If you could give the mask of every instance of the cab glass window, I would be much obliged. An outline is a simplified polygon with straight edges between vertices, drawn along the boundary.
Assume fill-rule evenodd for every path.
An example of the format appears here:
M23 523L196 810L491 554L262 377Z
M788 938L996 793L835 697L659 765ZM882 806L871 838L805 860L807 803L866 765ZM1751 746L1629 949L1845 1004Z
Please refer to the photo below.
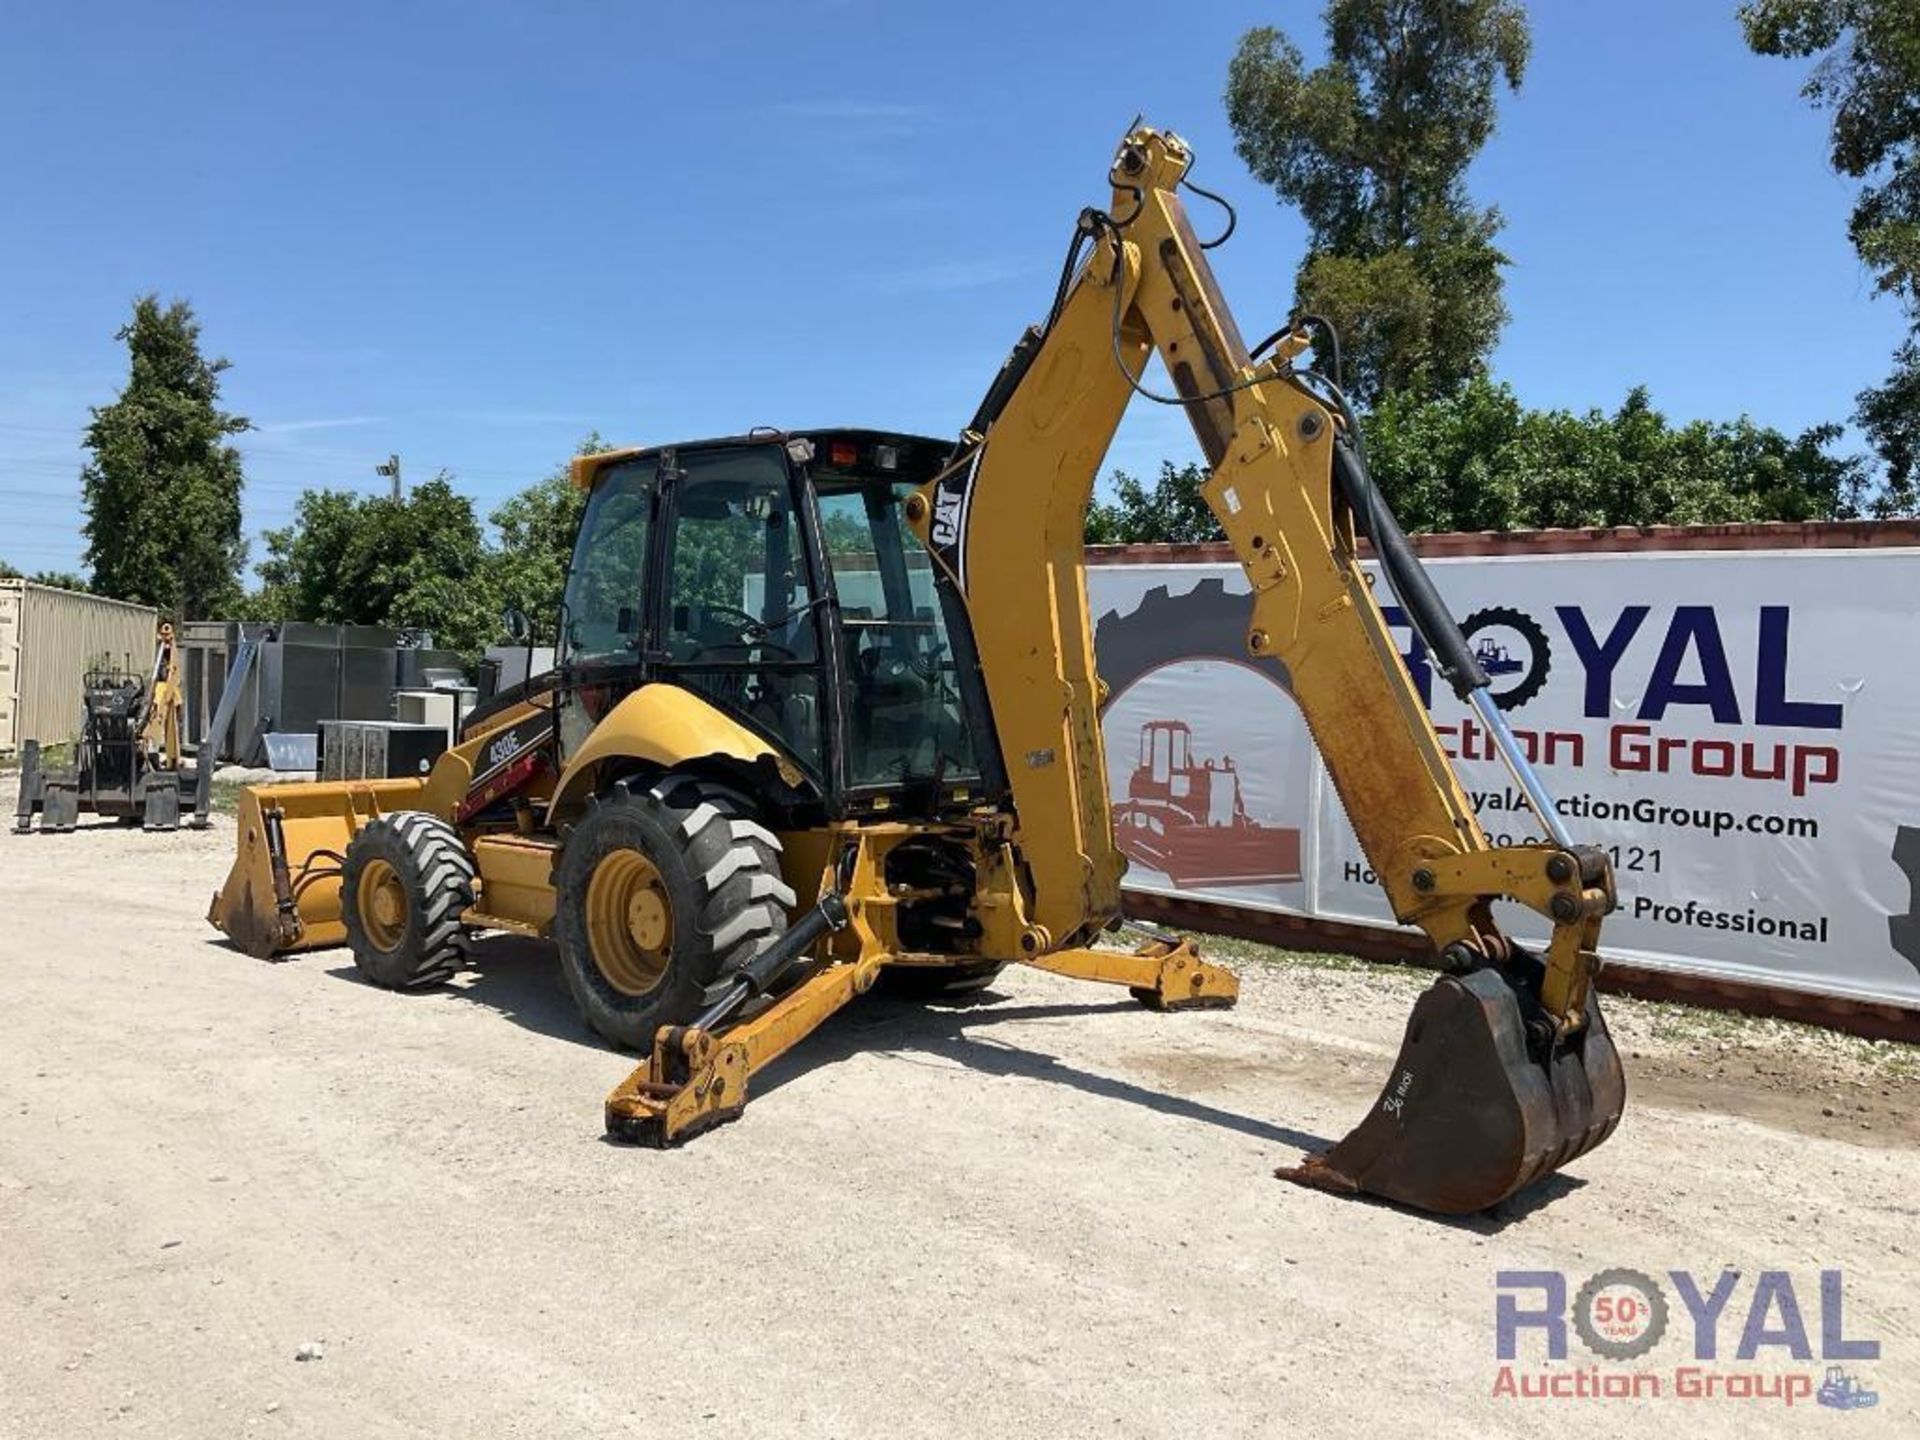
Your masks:
M822 728L814 607L784 453L777 445L755 445L680 453L672 483L673 530L662 639L673 678L714 698L780 740L794 758L818 772L821 766Z
M943 592L935 583L932 557L906 527L900 509L915 486L872 481L843 483L822 480L818 489L822 536L834 577L852 691L847 716L847 778L852 786L889 785L933 780L964 781L979 778L980 768L963 707Z
M561 637L561 662L575 664L634 660L639 649L646 566L654 515L656 462L652 457L618 464L602 474L585 508L565 591Z

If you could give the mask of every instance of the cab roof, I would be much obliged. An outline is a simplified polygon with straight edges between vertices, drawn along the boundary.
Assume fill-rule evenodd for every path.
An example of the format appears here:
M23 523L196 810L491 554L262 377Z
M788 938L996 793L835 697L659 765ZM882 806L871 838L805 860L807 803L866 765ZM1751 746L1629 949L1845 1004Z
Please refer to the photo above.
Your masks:
M822 453L823 464L832 453L835 443L853 446L858 454L870 454L876 447L886 445L914 451L926 450L943 458L952 448L954 441L902 432L892 432L859 427L829 427L813 429L782 430L771 427L758 427L743 434L649 446L619 448L573 457L568 471L573 487L589 492L603 471L619 463L655 456L667 450L680 451L757 444L785 446L795 441L810 441L816 454Z

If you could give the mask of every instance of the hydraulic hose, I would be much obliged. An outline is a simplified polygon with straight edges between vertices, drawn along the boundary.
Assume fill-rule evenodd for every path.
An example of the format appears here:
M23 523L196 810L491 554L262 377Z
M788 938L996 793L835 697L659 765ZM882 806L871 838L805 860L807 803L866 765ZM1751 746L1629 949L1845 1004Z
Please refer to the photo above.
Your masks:
M1462 702L1490 683L1453 616L1443 602L1384 498L1380 496L1351 442L1342 436L1334 444L1333 469L1335 480L1357 519L1362 532L1372 543L1393 590L1407 612L1413 628L1435 658L1441 674Z
M846 901L838 891L826 891L815 906L795 922L784 935L739 970L708 990L708 1007L688 1028L710 1031L729 1019L746 1001L762 993L785 973L821 936L844 929L849 919Z
M1552 841L1565 849L1574 845L1548 789L1522 751L1488 687L1490 682L1451 611L1446 606L1384 498L1380 496L1357 449L1345 435L1335 440L1332 467L1335 482L1357 519L1362 534L1371 541L1392 590L1456 696L1474 707L1493 739L1501 757Z

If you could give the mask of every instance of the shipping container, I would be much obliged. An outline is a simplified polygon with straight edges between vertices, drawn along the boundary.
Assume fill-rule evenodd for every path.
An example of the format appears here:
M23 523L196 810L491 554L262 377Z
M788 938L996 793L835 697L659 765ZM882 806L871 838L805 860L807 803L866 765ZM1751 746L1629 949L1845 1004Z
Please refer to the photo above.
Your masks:
M87 670L104 663L144 674L152 667L159 614L156 609L14 579L0 580L0 754L14 753L29 739L52 745L77 739L81 721L83 680Z

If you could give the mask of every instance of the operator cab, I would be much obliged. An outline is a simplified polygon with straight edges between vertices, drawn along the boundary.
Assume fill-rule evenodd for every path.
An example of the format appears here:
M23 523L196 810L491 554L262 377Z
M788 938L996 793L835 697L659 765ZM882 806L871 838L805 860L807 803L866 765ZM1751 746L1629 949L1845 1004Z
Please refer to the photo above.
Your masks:
M805 778L799 789L835 813L936 813L971 808L1003 789L964 608L948 579L903 521L903 502L945 465L951 442L866 430L767 431L742 437L583 457L574 474L590 491L568 576L559 629L560 746L564 762L619 699L644 683L669 682L690 689L776 746Z

